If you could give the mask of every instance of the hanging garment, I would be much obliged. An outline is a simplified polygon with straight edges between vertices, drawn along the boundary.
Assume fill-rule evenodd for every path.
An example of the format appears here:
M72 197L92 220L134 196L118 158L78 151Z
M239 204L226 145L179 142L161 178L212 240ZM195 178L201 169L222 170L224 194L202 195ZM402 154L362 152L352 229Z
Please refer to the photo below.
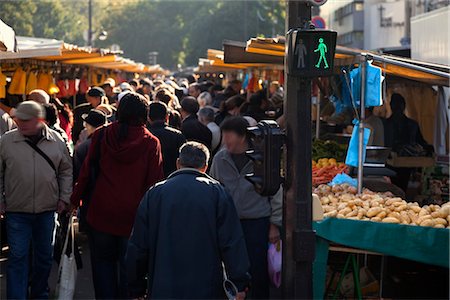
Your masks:
M34 72L30 72L28 76L28 79L26 83L26 94L28 95L32 90L37 89L37 74Z
M76 81L75 79L71 79L69 80L68 81L68 96L72 96L76 95L77 91L76 86Z
M6 82L7 77L1 71L1 67L0 69L0 99L2 99L6 97Z
M26 88L26 74L20 66L19 68L17 68L13 75L8 91L9 94L20 95L21 95L25 94Z
M369 107L380 106L383 104L382 95L382 83L383 79L382 72L381 68L372 65L371 63L367 62L366 65L366 74L365 97L365 107ZM361 94L361 71L362 67L360 66L350 72L350 82L352 90L353 98L355 102L358 107L360 106Z
M49 89L50 85L52 82L52 78L50 74L48 73L39 73L37 82L38 89L41 89L48 93L49 93Z
M436 154L441 155L447 154L447 137L446 133L449 126L450 114L450 110L449 103L450 93L449 88L440 86L438 89L438 102L436 108L435 122L434 135L434 147Z
M68 96L67 81L63 79L59 79L56 84L58 87L60 91L57 95L58 98L66 98Z
M89 85L86 77L82 77L84 78L81 78L78 86L78 91L80 94L84 94L88 91Z

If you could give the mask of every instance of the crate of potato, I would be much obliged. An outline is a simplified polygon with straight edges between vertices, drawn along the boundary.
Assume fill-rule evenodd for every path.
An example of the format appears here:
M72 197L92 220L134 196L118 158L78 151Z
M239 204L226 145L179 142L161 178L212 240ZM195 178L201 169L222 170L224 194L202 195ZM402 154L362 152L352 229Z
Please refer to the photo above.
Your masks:
M331 182L336 175L344 173L348 173L348 168L345 164L341 162L337 162L335 158L324 158L317 161L312 160L312 182L313 186L317 186L323 184Z
M361 195L357 195L356 188L346 184L331 186L321 184L313 192L319 196L324 212L324 217L332 217L346 219L402 224L417 226L428 226L438 228L450 228L450 202L441 206L437 205L432 205L420 207L417 202L409 203L402 199L394 196L390 192L382 193L378 193L365 189Z

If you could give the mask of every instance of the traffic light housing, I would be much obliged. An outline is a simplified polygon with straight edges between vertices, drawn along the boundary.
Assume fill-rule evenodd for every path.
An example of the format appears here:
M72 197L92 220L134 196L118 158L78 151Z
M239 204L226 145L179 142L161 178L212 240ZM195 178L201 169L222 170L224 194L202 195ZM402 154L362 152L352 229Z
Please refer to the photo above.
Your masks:
M245 175L247 179L254 185L256 192L264 196L272 196L276 194L279 189L283 179L280 174L281 170L281 157L284 140L284 134L276 122L268 120L264 120L253 127L249 127L247 130L251 144L251 149L247 151L247 155L253 162L254 168L253 173Z
M295 30L290 30L287 34L288 68L287 72L292 76L303 77L320 77L331 76L333 73L337 32L328 30L312 29L297 29Z

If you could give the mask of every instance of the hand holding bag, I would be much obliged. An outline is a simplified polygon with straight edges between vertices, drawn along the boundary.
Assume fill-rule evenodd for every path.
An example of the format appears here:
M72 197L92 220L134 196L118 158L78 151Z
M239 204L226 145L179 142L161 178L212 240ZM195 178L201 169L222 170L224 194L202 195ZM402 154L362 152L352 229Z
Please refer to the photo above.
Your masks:
M56 290L57 294L57 299L73 299L74 294L77 275L77 268L75 256L74 245L75 243L74 238L74 234L73 217L71 216L70 218L63 250L58 273L59 276ZM68 245L69 235L71 238L71 251L69 256L66 252Z

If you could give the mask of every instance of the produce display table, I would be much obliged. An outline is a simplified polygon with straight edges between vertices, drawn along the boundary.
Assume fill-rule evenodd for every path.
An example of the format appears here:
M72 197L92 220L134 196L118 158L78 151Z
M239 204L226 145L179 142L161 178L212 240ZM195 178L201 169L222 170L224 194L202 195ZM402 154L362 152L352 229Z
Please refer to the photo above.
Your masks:
M318 222L314 222L314 228L317 234L316 245L316 259L314 263L314 299L323 299L326 280L326 274L329 246L329 242L331 242L350 247L375 252L428 264L449 268L449 248L450 230L437 228L395 224L382 223L367 221L360 221L332 218L328 218Z

